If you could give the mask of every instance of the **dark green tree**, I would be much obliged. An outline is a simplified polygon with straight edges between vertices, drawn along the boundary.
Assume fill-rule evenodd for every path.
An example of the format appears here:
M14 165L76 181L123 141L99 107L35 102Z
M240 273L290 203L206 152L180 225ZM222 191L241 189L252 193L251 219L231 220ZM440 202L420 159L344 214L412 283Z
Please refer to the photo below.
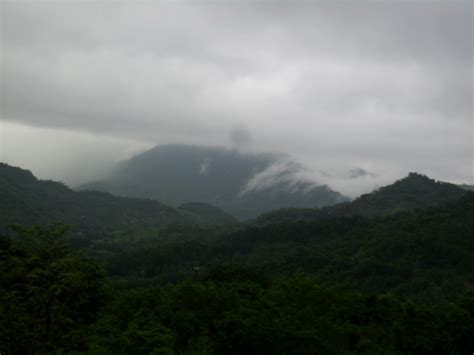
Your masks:
M62 349L66 351L83 347L84 334L81 329L94 321L97 311L105 299L106 290L104 269L92 259L80 253L69 251L63 237L68 228L63 225L57 225L50 228L35 227L29 228L15 227L16 235L10 240L3 239L1 244L0 265L0 350L10 354L46 353L54 349Z

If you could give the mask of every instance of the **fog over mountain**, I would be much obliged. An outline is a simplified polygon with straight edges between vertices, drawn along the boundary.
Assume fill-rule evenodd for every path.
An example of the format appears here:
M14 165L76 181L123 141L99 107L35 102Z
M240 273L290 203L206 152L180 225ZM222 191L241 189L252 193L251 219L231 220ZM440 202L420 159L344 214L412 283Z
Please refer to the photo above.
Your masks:
M285 155L271 154L244 154L234 149L173 144L157 146L117 165L101 180L79 186L83 190L99 190L122 196L154 199L177 207L184 203L203 202L214 205L241 219L251 218L277 208L300 207L321 207L347 201L347 197L312 179L301 165Z
M308 178L351 197L388 183L415 170L438 179L458 183L474 184L472 24L473 1L287 2L87 2L4 2L0 4L1 75L0 80L0 160L32 170L38 177L58 179L73 185L100 178L118 162L158 145L173 143L235 148L244 153L287 153ZM266 174L255 177L248 187L264 184Z

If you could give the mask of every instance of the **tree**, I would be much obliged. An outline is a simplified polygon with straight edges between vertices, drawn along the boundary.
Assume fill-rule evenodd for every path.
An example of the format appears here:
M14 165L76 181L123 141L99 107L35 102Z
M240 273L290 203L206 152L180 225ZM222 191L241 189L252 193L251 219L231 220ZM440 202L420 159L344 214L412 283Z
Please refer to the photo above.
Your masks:
M0 255L0 350L9 353L42 353L57 349L70 350L76 348L80 349L84 347L83 340L85 336L80 329L94 321L97 311L103 303L106 293L105 274L101 266L92 259L80 253L69 251L63 238L68 228L63 225L56 225L50 228L34 227L15 227L16 235L10 240L2 239Z

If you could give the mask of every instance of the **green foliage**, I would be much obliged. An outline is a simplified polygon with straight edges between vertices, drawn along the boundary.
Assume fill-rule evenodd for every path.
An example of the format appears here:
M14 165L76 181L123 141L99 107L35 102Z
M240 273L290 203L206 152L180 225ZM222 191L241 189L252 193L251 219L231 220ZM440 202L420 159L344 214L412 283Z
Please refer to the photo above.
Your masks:
M204 278L205 281L212 281L218 283L223 283L233 281L249 281L263 286L268 284L269 281L263 273L253 269L239 265L235 264L222 264L214 267L207 272Z
M188 227L198 225L212 226L216 223L211 219L206 219L205 215L200 216L188 211L171 208L151 199L139 199L119 197L105 193L93 191L74 191L59 182L37 180L29 171L0 163L0 214L2 218L0 222L0 232L7 233L9 225L14 224L32 225L37 224L66 223L71 226L72 232L70 236L78 245L89 245L90 240L119 235L156 234L161 229L175 225ZM217 224L222 224L222 218Z
M237 223L237 219L220 209L214 206L204 203L193 202L195 203L186 203L179 206L179 209L193 213L195 215L202 217L204 221L212 221L216 225L224 225L233 224Z
M425 302L434 302L450 298L474 282L474 244L472 238L474 227L474 194L468 194L459 201L432 208L371 219L362 217L345 217L308 222L300 221L263 225L249 225L227 231L215 231L216 235L206 240L201 233L194 234L195 239L167 244L154 245L145 242L141 245L124 245L120 252L109 258L109 271L121 276L149 278L163 282L196 276L195 267L199 267L198 277L221 264L231 264L250 267L270 277L292 273L300 268L325 283L347 283L364 292L375 293L391 291L395 295ZM217 276L223 278L233 270L229 269Z
M3 239L0 257L0 351L10 354L29 353L44 353L60 348L66 351L71 347L85 346L83 337L78 332L80 328L92 323L95 319L97 311L106 300L105 274L100 266L92 259L80 253L72 253L68 251L63 238L66 228L60 225L47 230L39 227L27 228L17 227L15 236L9 241Z
M474 321L467 302L461 300L437 306L430 306L399 302L391 296L365 296L345 288L335 288L323 287L304 274L296 274L290 277L280 279L268 287L252 282L235 279L217 283L212 281L198 282L184 282L162 288L148 288L128 291L122 294L100 312L100 320L91 327L89 342L91 352L122 354L128 353L147 354L158 350L184 354L240 354L244 353L259 354L265 353L280 354L355 354L359 353L382 354L407 354L462 353L470 350L473 344L471 337Z
M458 186L448 183L442 182L438 182L423 175L411 172L408 176L390 185L382 187L377 190L359 197L353 201L339 204L319 209L284 209L271 212L263 215L256 219L256 223L261 225L273 223L292 222L296 220L311 221L347 216L364 216L369 217L390 215L399 212L434 206L449 201L454 201L459 199L465 195L466 191Z

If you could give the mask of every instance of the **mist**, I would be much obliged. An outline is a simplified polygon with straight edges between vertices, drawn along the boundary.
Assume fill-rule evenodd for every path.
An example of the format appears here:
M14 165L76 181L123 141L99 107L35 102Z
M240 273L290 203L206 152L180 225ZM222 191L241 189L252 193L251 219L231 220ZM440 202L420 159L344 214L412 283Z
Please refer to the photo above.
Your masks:
M82 183L101 178L106 175L115 164L132 156L151 146L145 142L141 142L60 129L53 129L34 127L5 122L0 125L1 136L0 153L1 160L10 164L31 170L39 179L50 179L63 182L70 186L74 187Z

